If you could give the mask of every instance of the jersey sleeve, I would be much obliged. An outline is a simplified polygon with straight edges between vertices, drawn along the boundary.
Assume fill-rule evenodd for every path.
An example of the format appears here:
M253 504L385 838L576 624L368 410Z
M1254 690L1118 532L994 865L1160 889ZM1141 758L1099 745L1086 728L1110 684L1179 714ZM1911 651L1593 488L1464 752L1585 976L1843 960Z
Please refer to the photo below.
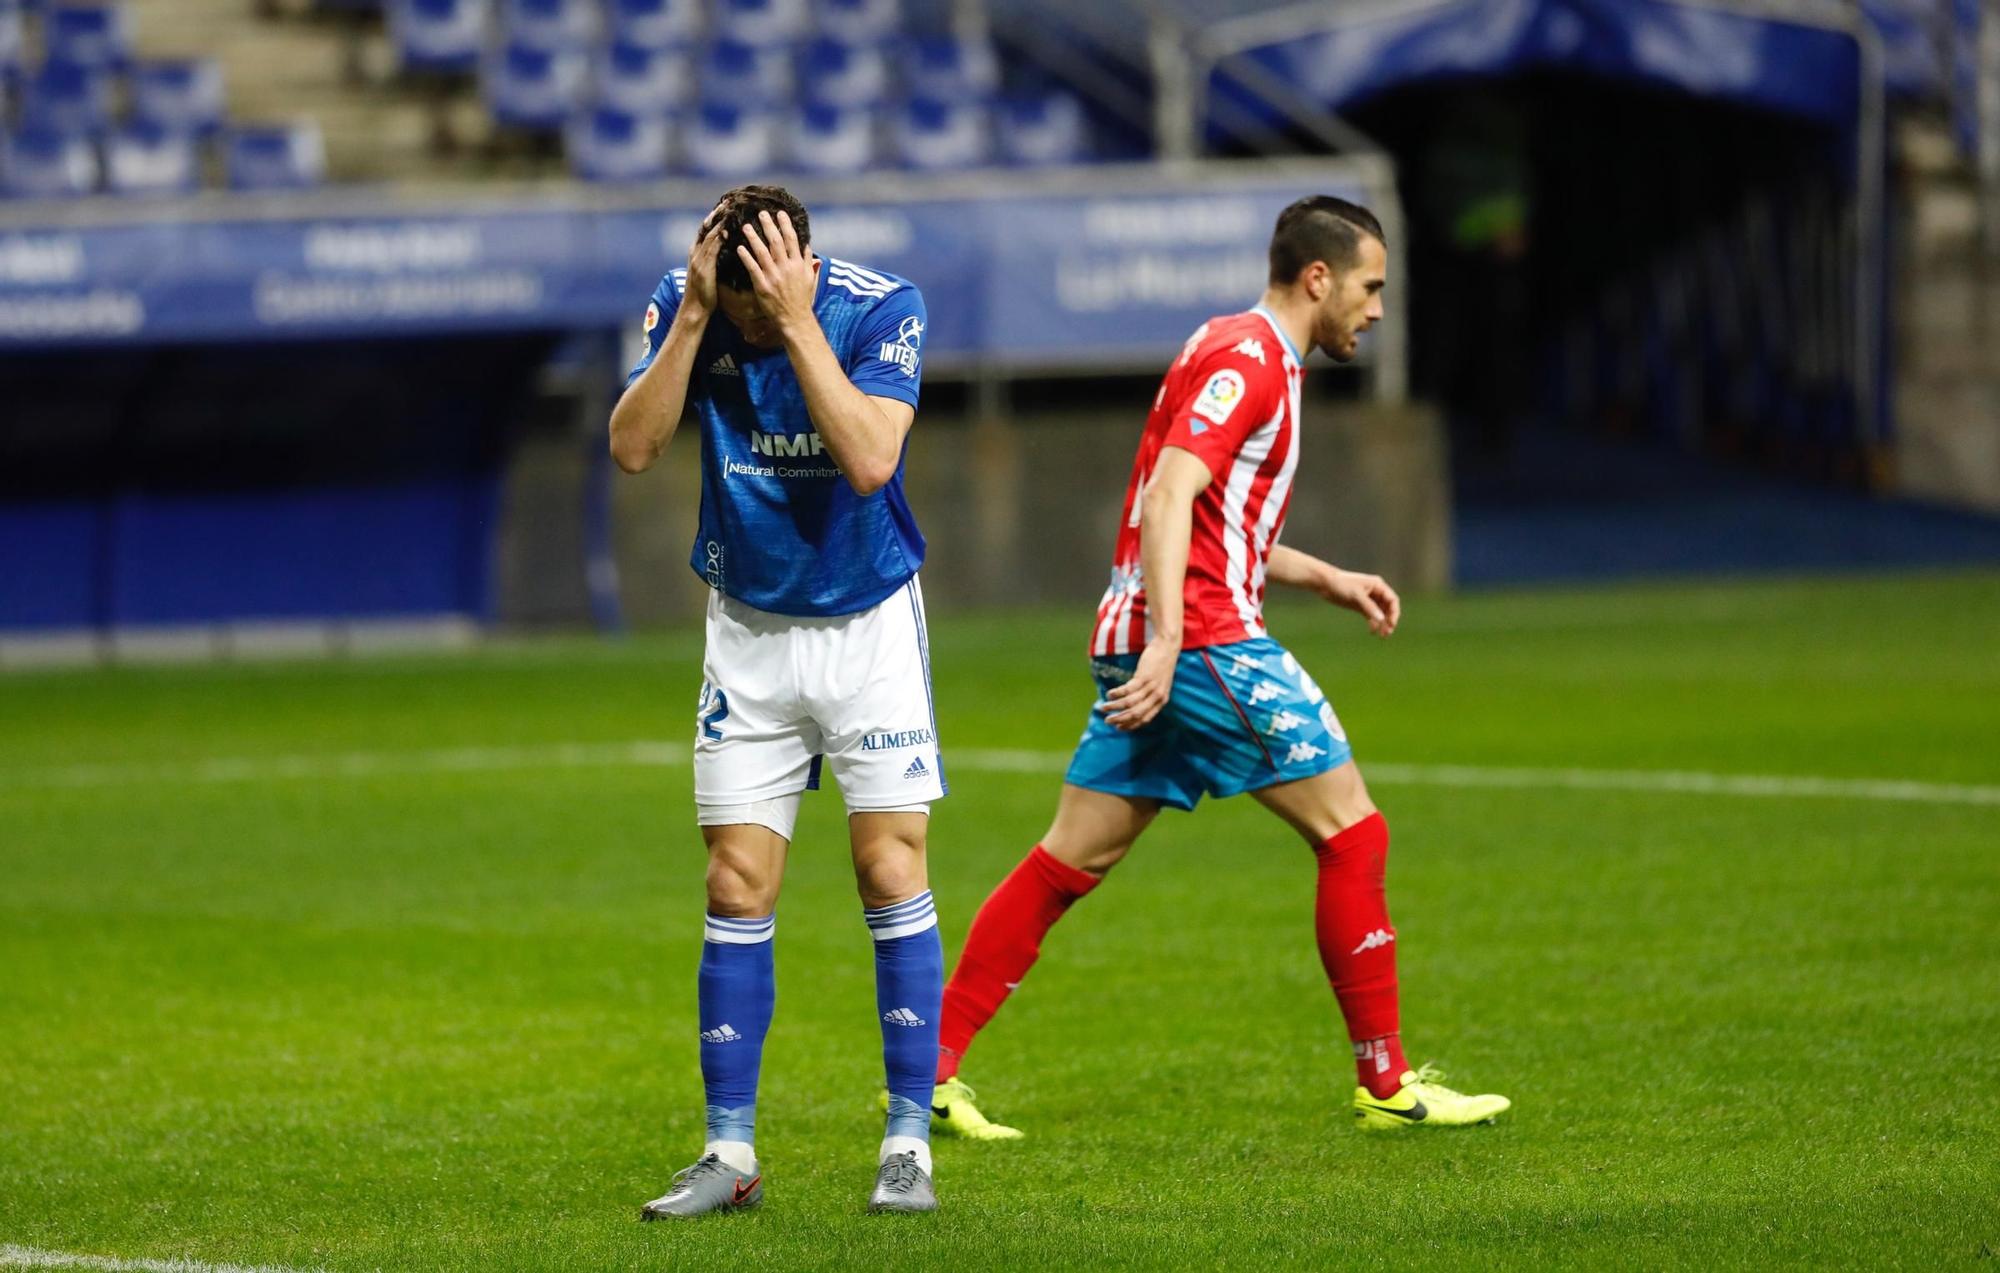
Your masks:
M899 400L915 408L918 402L924 340L927 330L927 313L920 292L913 286L904 286L882 299L858 324L846 369L851 382L865 394Z
M1200 458L1217 481L1221 481L1250 434L1277 413L1286 394L1283 367L1269 364L1240 346L1228 349L1219 348L1202 357L1191 370L1179 402L1174 403L1164 445L1185 449Z
M652 363L663 343L667 331L677 311L685 278L685 270L675 269L664 276L649 301L644 318L644 333L647 343L645 351L624 380L628 388Z

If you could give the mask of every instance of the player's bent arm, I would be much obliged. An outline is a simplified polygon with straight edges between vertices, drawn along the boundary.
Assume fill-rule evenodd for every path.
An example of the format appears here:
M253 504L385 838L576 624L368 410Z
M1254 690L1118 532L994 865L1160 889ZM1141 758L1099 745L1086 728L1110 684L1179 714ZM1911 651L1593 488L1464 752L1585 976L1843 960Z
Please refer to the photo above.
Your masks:
M1354 610L1368 620L1370 629L1378 636L1387 637L1392 633L1400 619L1400 599L1391 586L1379 576L1344 570L1332 564L1281 544L1273 547L1267 565L1267 576L1272 582L1310 591L1330 602Z
M813 425L838 468L857 494L866 497L888 484L898 470L905 439L914 422L915 408L899 400L868 395L851 382L815 319L786 331L783 337Z
M654 463L671 440L684 413L696 353L708 320L707 310L685 297L676 311L664 340L649 367L623 392L610 418L610 450L615 461L626 473L642 473Z

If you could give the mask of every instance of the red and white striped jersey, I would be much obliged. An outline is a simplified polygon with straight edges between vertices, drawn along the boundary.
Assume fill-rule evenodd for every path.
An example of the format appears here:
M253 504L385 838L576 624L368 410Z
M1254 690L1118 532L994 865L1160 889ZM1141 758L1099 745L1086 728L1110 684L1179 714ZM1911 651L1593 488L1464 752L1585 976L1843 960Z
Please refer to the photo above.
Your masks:
M1110 584L1101 601L1091 647L1093 656L1141 652L1149 636L1140 547L1142 497L1166 446L1186 449L1207 464L1215 479L1195 499L1184 595L1184 650L1265 636L1262 614L1268 559L1283 527L1297 463L1299 399L1304 367L1269 312L1261 308L1211 320L1194 332L1162 382L1146 424L1129 482Z

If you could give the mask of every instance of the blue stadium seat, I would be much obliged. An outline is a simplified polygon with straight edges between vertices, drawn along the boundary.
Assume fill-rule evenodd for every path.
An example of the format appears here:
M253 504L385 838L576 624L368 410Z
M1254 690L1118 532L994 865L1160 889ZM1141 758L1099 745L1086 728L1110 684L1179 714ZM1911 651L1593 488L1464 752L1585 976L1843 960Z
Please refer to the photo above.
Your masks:
M991 42L948 36L920 36L905 42L902 49L902 68L905 87L913 97L945 102L984 98L999 86L999 60Z
M233 130L228 139L226 162L229 186L240 191L269 191L303 189L318 185L325 177L325 156L323 140L316 124L310 122L287 126L246 127Z
M704 101L771 109L787 105L791 100L793 84L792 58L783 47L758 45L730 39L720 39L711 44L701 62L701 88Z
M113 82L111 72L105 68L50 58L28 85L23 112L24 122L35 129L69 135L98 133L108 124L111 111Z
M713 0L717 37L761 45L768 45L796 41L809 33L812 25L812 15L805 0Z
M599 33L599 10L594 0L503 0L503 38L509 43L548 49L581 48L595 41Z
M100 176L95 151L87 139L78 135L52 132L31 127L0 136L0 191L13 198L66 198L94 193Z
M20 6L7 0L0 0L0 95L21 84L26 72L25 31L25 15Z
M816 25L823 35L851 44L885 41L896 33L901 23L901 8L899 0L815 0L813 7Z
M494 119L505 126L536 130L560 129L580 105L587 80L585 56L579 51L548 49L509 43L483 65L482 86Z
M696 113L686 135L686 158L689 169L702 176L736 178L758 175L771 169L776 153L773 119L768 110L725 103L707 103Z
M671 132L666 116L656 113L633 113L601 106L581 114L572 121L566 137L566 150L574 173L588 181L615 182L655 180L667 175Z
M192 192L200 186L200 161L196 143L189 132L150 122L136 122L112 132L105 144L105 184L110 193L130 195L176 194Z
M985 109L970 101L940 101L921 97L911 99L897 115L894 127L898 159L906 168L935 171L977 167L989 162L991 153L988 122Z
M1011 96L1000 101L996 121L1000 152L1009 162L1025 166L1076 163L1090 159L1090 141L1084 108L1074 95L1059 91Z
M410 71L461 74L476 70L485 45L490 13L489 0L393 0L390 16L390 25L403 68Z
M126 6L118 3L66 3L51 8L45 19L44 38L48 57L76 64L101 68L122 69L130 63L131 45Z
M226 115L226 99L221 64L213 58L138 62L129 80L135 118L204 137L218 131Z
M615 41L599 55L596 80L598 103L613 110L636 115L660 115L684 105L690 98L693 86L692 60L686 50L674 47L657 48Z
M799 75L802 97L813 103L839 107L874 106L886 100L889 89L888 63L879 47L822 38L810 42L799 54Z
M801 171L821 175L853 175L875 166L877 153L875 112L865 107L845 107L809 102L794 112L788 137L790 166Z
M651 48L663 48L683 46L693 43L703 32L703 13L700 0L610 0L610 21L613 40Z

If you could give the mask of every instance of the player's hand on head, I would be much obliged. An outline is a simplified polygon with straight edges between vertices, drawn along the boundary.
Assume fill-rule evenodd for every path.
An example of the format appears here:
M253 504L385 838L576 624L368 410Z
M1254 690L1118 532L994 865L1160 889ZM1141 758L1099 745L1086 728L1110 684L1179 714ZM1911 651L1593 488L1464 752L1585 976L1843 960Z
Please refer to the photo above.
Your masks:
M1335 568L1322 591L1327 599L1363 615L1375 636L1386 638L1392 634L1400 621L1400 598L1393 588L1379 576Z
M1122 730L1136 730L1151 722L1169 701L1180 645L1155 639L1146 645L1131 679L1109 691L1100 707L1108 723Z
M769 210L760 212L757 219L744 225L746 244L736 249L751 278L752 288L765 311L782 332L798 322L812 321L817 282L813 259L800 244L790 217L781 210L774 215Z
M684 303L691 302L711 312L716 304L717 262L724 237L721 226L722 205L718 204L702 222L689 252L687 282L684 292Z

